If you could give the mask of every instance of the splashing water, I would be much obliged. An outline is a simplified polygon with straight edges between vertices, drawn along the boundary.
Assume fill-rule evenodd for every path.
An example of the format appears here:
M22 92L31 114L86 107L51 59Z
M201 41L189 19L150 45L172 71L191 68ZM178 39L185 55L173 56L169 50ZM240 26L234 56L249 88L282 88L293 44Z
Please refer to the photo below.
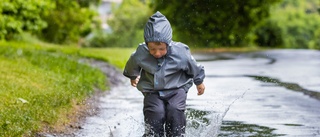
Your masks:
M101 98L105 103L99 107L102 109L100 113L97 117L91 117L87 119L87 124L83 127L84 129L77 133L76 136L80 136L91 137L98 136L121 137L139 137L143 135L144 131L144 126L142 110L142 97L139 92L134 92L134 94L128 94L125 96L117 96L124 93L118 93L122 91L131 92L126 90L120 89L122 90L115 89L116 92L113 92L105 97ZM222 120L229 110L232 105L239 99L244 96L245 92L234 100L229 104L227 105L222 105L220 109L210 109L206 111L202 111L201 109L195 109L191 106L187 106L186 114L187 118L186 137L194 137L198 136L203 137L211 137L218 136L220 128L222 124ZM205 104L201 103L200 105L207 105L211 103ZM217 110L221 110L223 111L215 112ZM199 102L199 99L195 100ZM192 99L191 102L192 105Z
M219 135L220 128L222 124L223 119L229 110L232 105L238 100L244 96L247 91L245 91L242 95L233 100L223 111L219 113L213 112L208 112L191 109L188 109L187 112L187 128L186 135L189 137L194 137L198 136L203 137L215 137Z

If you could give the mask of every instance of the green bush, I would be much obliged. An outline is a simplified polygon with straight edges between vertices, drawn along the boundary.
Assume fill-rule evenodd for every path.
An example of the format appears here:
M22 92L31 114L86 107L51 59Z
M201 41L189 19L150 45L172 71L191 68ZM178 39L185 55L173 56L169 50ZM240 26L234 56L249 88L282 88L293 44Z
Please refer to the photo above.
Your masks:
M52 4L56 6L54 9L49 11L49 13L43 16L44 20L48 23L48 26L39 33L38 36L43 39L49 42L58 43L71 43L78 42L79 39L87 35L91 32L93 24L97 24L94 26L100 26L98 21L96 19L97 13L93 10L87 7L81 7L77 1L65 0L52 0Z
M107 33L99 30L92 35L95 35L87 40L86 46L99 47L132 47L144 41L143 36L143 29L148 17L152 14L150 9L148 6L148 1L142 2L139 0L123 0L120 6L114 6L113 13L113 18L109 19L108 23L113 31L111 33Z
M269 7L274 4L280 2L280 0L188 0L183 2L179 1L165 0L154 0L155 9L161 11L169 19L176 31L173 33L178 36L178 40L186 43L191 46L208 47L235 46L233 47L247 46L249 39L248 35L253 27L269 16Z
M256 38L255 42L261 46L273 47L296 48L301 48L320 49L320 17L316 7L318 0L298 1L284 0L281 4L271 9L271 17L267 20L259 25L255 30Z
M100 2L100 0L96 0L92 1L88 0L81 0L77 1L67 0L1 0L0 5L0 40L20 40L22 32L27 32L32 34L36 34L45 41L57 43L73 43L78 42L79 39L89 34L92 30L92 28L99 27L100 25L96 18L97 14L96 11L90 8L90 3L96 4Z
M47 23L41 16L46 14L47 12L53 8L49 2L45 0L13 0L15 1L9 0L1 0L0 5L0 39L5 40L11 40L17 38L19 38L20 34L24 31L34 33L36 33L40 31L48 25Z
M274 22L268 20L268 21L263 22L255 31L254 34L256 38L254 41L256 44L262 47L278 47L283 45L284 43L282 37L283 37L282 34L281 28Z

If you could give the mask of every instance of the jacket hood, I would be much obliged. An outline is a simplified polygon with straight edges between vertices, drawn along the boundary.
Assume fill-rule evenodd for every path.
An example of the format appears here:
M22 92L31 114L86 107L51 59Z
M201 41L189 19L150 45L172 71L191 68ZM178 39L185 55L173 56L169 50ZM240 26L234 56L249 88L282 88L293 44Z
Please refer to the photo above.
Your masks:
M144 38L146 43L149 42L163 42L169 45L172 40L172 29L170 23L165 16L158 11L156 13L151 16L145 26L144 31Z

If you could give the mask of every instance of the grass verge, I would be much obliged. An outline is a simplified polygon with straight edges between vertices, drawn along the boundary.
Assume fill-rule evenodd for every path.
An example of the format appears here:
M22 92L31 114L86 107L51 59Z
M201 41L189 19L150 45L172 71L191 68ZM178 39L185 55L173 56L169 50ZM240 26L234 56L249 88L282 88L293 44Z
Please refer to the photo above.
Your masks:
M106 77L102 72L85 64L82 64L77 61L81 56L98 58L104 60L113 61L113 55L119 52L117 57L114 62L117 63L124 50L115 49L115 51L106 54L102 51L109 49L103 49L96 51L93 49L83 49L72 47L67 47L44 45L31 44L11 42L0 42L0 101L0 135L8 137L13 136L32 136L46 127L51 128L55 128L70 122L69 116L74 112L75 105L81 104L89 96L94 92L95 87L103 90L107 88L105 84ZM116 64L120 68L124 66L120 63ZM99 51L99 53L94 53Z

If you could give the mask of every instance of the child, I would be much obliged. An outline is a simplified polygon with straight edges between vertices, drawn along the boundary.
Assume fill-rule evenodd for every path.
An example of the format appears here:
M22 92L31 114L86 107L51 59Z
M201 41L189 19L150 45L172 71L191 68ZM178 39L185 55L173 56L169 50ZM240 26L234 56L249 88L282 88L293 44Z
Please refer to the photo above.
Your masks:
M143 109L145 125L145 132L144 136L157 136L164 137L162 136L170 137L185 136L186 119L185 115L187 92L194 82L198 91L198 95L202 95L204 93L205 87L203 83L204 77L205 79L204 67L198 64L192 56L187 45L177 42L172 41L172 29L170 24L166 17L159 12L157 12L151 16L146 24L144 31L144 35L145 43L140 44L127 62L123 74L127 77L131 79L131 85L143 93L144 97L144 105Z

